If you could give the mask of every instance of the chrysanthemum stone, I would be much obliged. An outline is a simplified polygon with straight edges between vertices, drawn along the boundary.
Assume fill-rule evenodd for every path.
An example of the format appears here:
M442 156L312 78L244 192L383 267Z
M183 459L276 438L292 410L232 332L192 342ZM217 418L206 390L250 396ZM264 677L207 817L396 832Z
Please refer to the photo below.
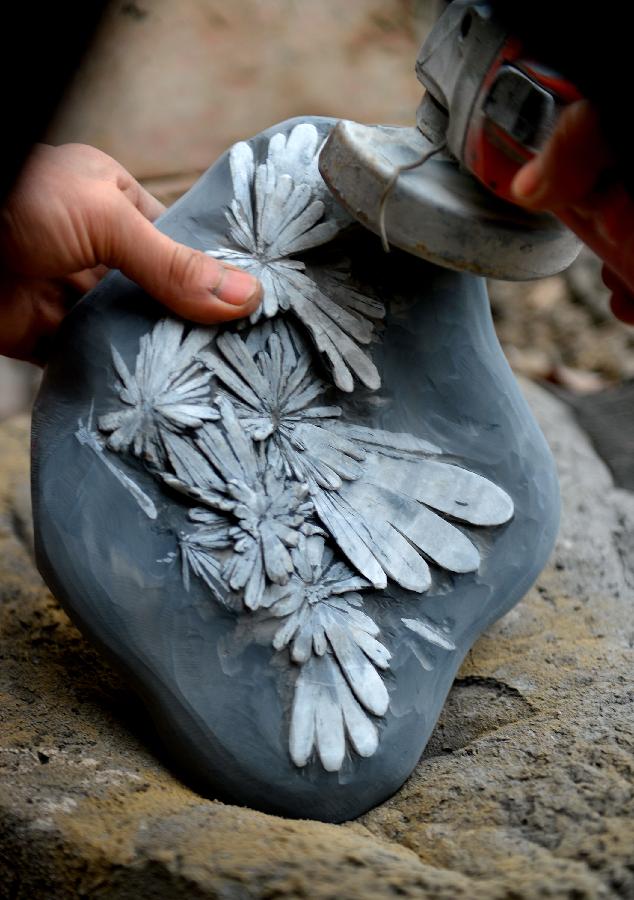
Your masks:
M33 477L37 557L43 576L85 634L104 650L143 697L180 770L204 793L278 813L339 821L356 816L398 789L420 757L462 659L481 631L518 601L534 580L551 550L557 525L558 494L553 462L496 340L483 281L397 254L382 255L378 238L346 222L320 183L314 159L332 121L313 119L285 123L246 142L218 161L158 223L173 238L203 249L230 248L273 270L263 313L255 322L206 330L176 320L119 273L112 273L67 318L47 370L34 414Z

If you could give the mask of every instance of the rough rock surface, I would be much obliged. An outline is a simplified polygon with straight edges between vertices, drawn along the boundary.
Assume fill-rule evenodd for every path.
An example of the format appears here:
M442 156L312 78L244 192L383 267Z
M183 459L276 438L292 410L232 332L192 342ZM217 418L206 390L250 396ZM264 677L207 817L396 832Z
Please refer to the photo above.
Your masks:
M548 380L569 389L573 395L591 393L625 379L634 377L634 329L615 319L609 308L609 290L603 285L601 277L602 262L585 247L574 264L562 274L531 282L489 282L489 291L497 334L509 361L515 371L530 378Z
M411 779L395 797L357 822L341 826L286 820L200 798L178 782L164 766L141 705L82 640L42 584L32 564L27 496L27 422L12 419L0 432L0 898L110 897L115 898L413 897L418 898L589 898L634 897L634 692L631 675L634 658L634 496L613 488L610 476L562 403L530 384L527 391L560 465L564 510L562 528L555 557L527 598L477 642L463 667L429 747Z

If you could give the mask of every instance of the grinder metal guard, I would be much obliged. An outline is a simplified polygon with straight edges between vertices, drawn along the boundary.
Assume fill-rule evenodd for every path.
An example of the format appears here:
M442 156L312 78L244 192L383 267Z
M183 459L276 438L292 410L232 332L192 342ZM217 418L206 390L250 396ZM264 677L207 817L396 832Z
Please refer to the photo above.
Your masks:
M417 127L369 126L341 120L329 135L320 157L320 171L335 196L352 215L391 244L440 265L505 280L529 280L555 274L573 263L582 244L554 215L529 213L510 203L510 183L517 169L545 144L563 107L580 96L573 86L533 60L523 58L523 47L495 18L488 4L454 0L440 17L420 51L416 64L417 77L427 90L417 111Z

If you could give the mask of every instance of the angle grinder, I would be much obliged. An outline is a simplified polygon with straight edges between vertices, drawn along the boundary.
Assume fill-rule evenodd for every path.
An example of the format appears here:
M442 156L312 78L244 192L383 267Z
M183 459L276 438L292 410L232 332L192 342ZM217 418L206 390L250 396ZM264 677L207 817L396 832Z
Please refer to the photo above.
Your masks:
M564 107L582 96L569 81L525 54L522 44L496 16L489 3L470 0L453 0L441 15L421 48L416 63L416 74L426 90L416 114L416 127L369 126L342 119L332 131L321 152L319 166L323 177L338 201L365 226L381 236L386 250L390 244L438 264L502 280L521 281L553 275L571 265L582 246L578 238L553 215L530 213L511 203L510 184L517 170L544 147Z

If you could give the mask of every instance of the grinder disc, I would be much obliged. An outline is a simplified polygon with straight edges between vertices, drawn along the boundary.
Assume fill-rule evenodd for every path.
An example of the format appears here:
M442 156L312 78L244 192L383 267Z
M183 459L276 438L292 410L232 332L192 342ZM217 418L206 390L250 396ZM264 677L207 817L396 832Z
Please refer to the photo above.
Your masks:
M390 244L440 265L497 279L514 281L531 280L556 274L572 264L582 246L574 234L552 215L530 213L497 198L457 164L453 157L443 150L418 167L401 173L388 194L384 210L385 233ZM322 150L319 165L321 173L336 199L367 228L380 235L381 200L397 169L414 162L434 147L417 128L370 126L342 120L332 130Z

